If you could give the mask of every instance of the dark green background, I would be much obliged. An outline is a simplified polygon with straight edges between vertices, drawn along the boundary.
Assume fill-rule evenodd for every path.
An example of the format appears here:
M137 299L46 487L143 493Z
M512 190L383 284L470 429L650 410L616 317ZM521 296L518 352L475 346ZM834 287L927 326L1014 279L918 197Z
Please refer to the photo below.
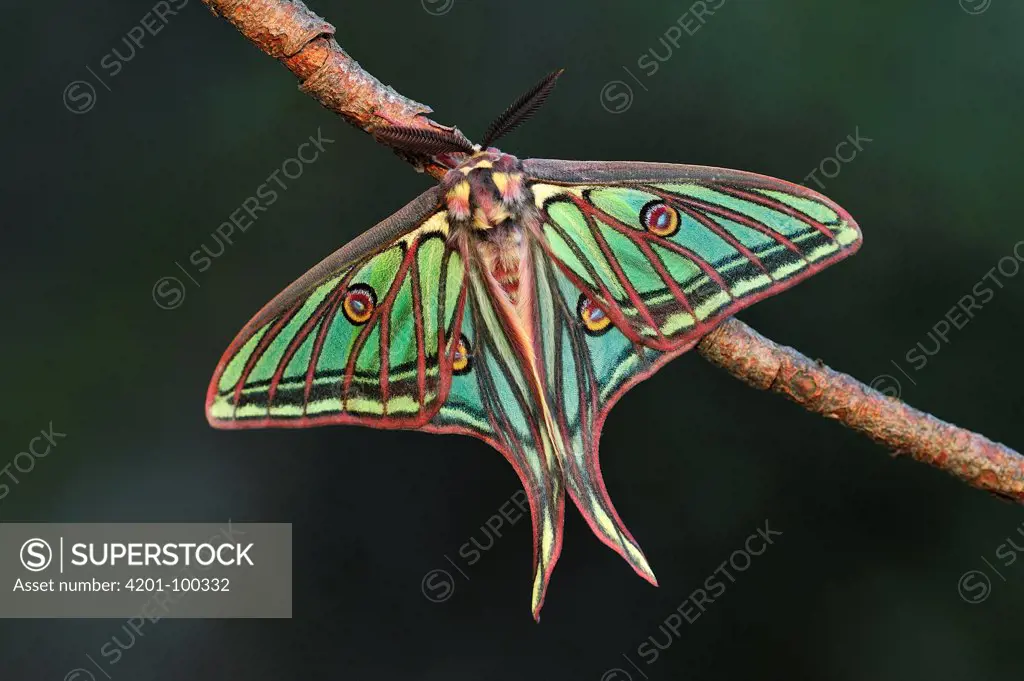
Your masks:
M98 652L114 635L127 646L121 620L5 622L0 647L3 678L60 679L93 656L114 679L599 679L632 658L651 679L1002 679L1020 676L1024 559L1005 568L995 552L1024 522L1022 510L885 450L776 396L755 392L691 353L627 396L608 419L601 448L607 487L662 583L654 590L597 541L575 511L567 509L565 543L539 626L529 616L531 532L523 519L470 567L457 554L519 486L512 469L481 441L357 428L214 432L202 416L206 384L223 349L253 312L305 269L421 192L430 181L299 91L292 75L193 0L106 83L88 114L72 115L61 100L68 82L107 75L99 63L152 6L149 2L23 2L4 9L3 175L4 389L0 467L50 422L68 436L0 501L0 521L278 521L295 523L294 619L287 621L164 621L148 626L114 666ZM873 140L825 187L861 223L866 243L858 256L739 316L761 332L868 382L889 373L909 403L1013 446L1023 446L1020 354L1024 274L1004 277L988 303L918 371L905 357L929 332L1024 236L1020 218L1024 52L1021 3L998 0L975 16L954 1L844 2L729 0L649 78L636 63L689 8L690 2L584 2L458 0L447 14L432 17L417 1L315 0L311 7L337 26L339 42L372 73L474 137L511 99L555 66L568 69L546 109L502 145L521 157L648 160L722 165L800 181L854 131ZM210 239L211 232L318 128L336 142L193 284L173 311L154 305L152 287ZM765 519L784 534L648 667L635 651L659 626ZM433 568L451 569L446 554L466 569L448 602L433 605L421 593L421 578ZM602 87L621 78L636 94L629 110L614 116L601 107ZM975 568L990 574L989 597L972 605L957 594L960 575Z

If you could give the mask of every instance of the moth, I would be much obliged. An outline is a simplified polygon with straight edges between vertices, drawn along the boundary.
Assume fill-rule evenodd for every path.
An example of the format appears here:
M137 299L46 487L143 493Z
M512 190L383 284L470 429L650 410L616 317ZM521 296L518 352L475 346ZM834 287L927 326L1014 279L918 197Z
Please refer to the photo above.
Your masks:
M548 76L512 104L488 129L481 144L473 144L456 129L386 128L377 136L400 151L454 162L440 183L312 268L257 313L234 339L217 366L207 394L206 413L214 428L301 427L342 424L472 435L501 452L516 471L528 495L533 528L532 612L537 619L561 545L565 497L567 493L599 539L621 555L640 576L657 585L645 556L612 505L598 463L598 441L610 408L632 387L693 346L724 319L856 252L862 233L850 215L832 201L807 188L752 173L703 166L632 162L588 162L516 158L491 144L532 115L551 92L560 71Z

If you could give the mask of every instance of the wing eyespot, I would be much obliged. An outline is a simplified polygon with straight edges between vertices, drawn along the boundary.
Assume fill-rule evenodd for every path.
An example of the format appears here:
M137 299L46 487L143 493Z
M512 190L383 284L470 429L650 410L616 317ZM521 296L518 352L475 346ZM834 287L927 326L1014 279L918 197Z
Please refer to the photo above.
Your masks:
M377 304L375 292L371 287L363 284L355 284L348 289L344 295L342 308L346 319L355 325L362 325L369 321Z
M455 375L463 375L469 373L472 368L472 347L469 341L465 336L460 334L459 340L455 350L452 365L452 370Z
M583 325L584 330L588 335L597 336L601 335L608 331L611 327L611 320L607 315L603 309L596 305L593 300L585 295L581 295L577 305L577 313Z
M649 232L660 237L669 237L678 232L680 224L680 217L677 209L660 200L656 200L648 203L643 207L640 213L640 224Z

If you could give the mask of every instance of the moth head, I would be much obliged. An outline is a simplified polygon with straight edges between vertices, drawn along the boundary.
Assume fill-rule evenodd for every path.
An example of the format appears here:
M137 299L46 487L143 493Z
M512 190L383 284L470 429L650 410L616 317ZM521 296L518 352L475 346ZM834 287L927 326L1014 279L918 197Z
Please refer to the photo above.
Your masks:
M446 175L441 184L442 197L450 218L453 222L466 224L477 231L486 231L516 220L527 200L527 191L521 162L513 156L496 150L488 150L476 153Z

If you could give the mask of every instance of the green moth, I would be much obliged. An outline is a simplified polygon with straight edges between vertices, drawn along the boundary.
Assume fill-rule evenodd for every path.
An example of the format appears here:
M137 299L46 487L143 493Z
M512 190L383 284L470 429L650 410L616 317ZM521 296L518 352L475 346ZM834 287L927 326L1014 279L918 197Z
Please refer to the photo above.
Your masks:
M490 128L479 146L455 131L390 127L377 136L400 150L441 160L450 170L440 183L321 262L266 305L239 333L218 364L207 394L207 419L216 428L295 427L347 424L473 435L499 450L515 468L528 495L532 514L534 543L533 615L537 618L562 542L564 499L567 492L596 535L650 582L657 583L644 555L614 509L603 482L597 454L601 428L612 406L627 390L694 345L724 319L750 304L783 290L858 250L862 236L852 217L832 201L804 187L751 173L710 167L632 162L586 162L516 158L489 145L531 115L552 90L559 72L549 76L513 104Z

